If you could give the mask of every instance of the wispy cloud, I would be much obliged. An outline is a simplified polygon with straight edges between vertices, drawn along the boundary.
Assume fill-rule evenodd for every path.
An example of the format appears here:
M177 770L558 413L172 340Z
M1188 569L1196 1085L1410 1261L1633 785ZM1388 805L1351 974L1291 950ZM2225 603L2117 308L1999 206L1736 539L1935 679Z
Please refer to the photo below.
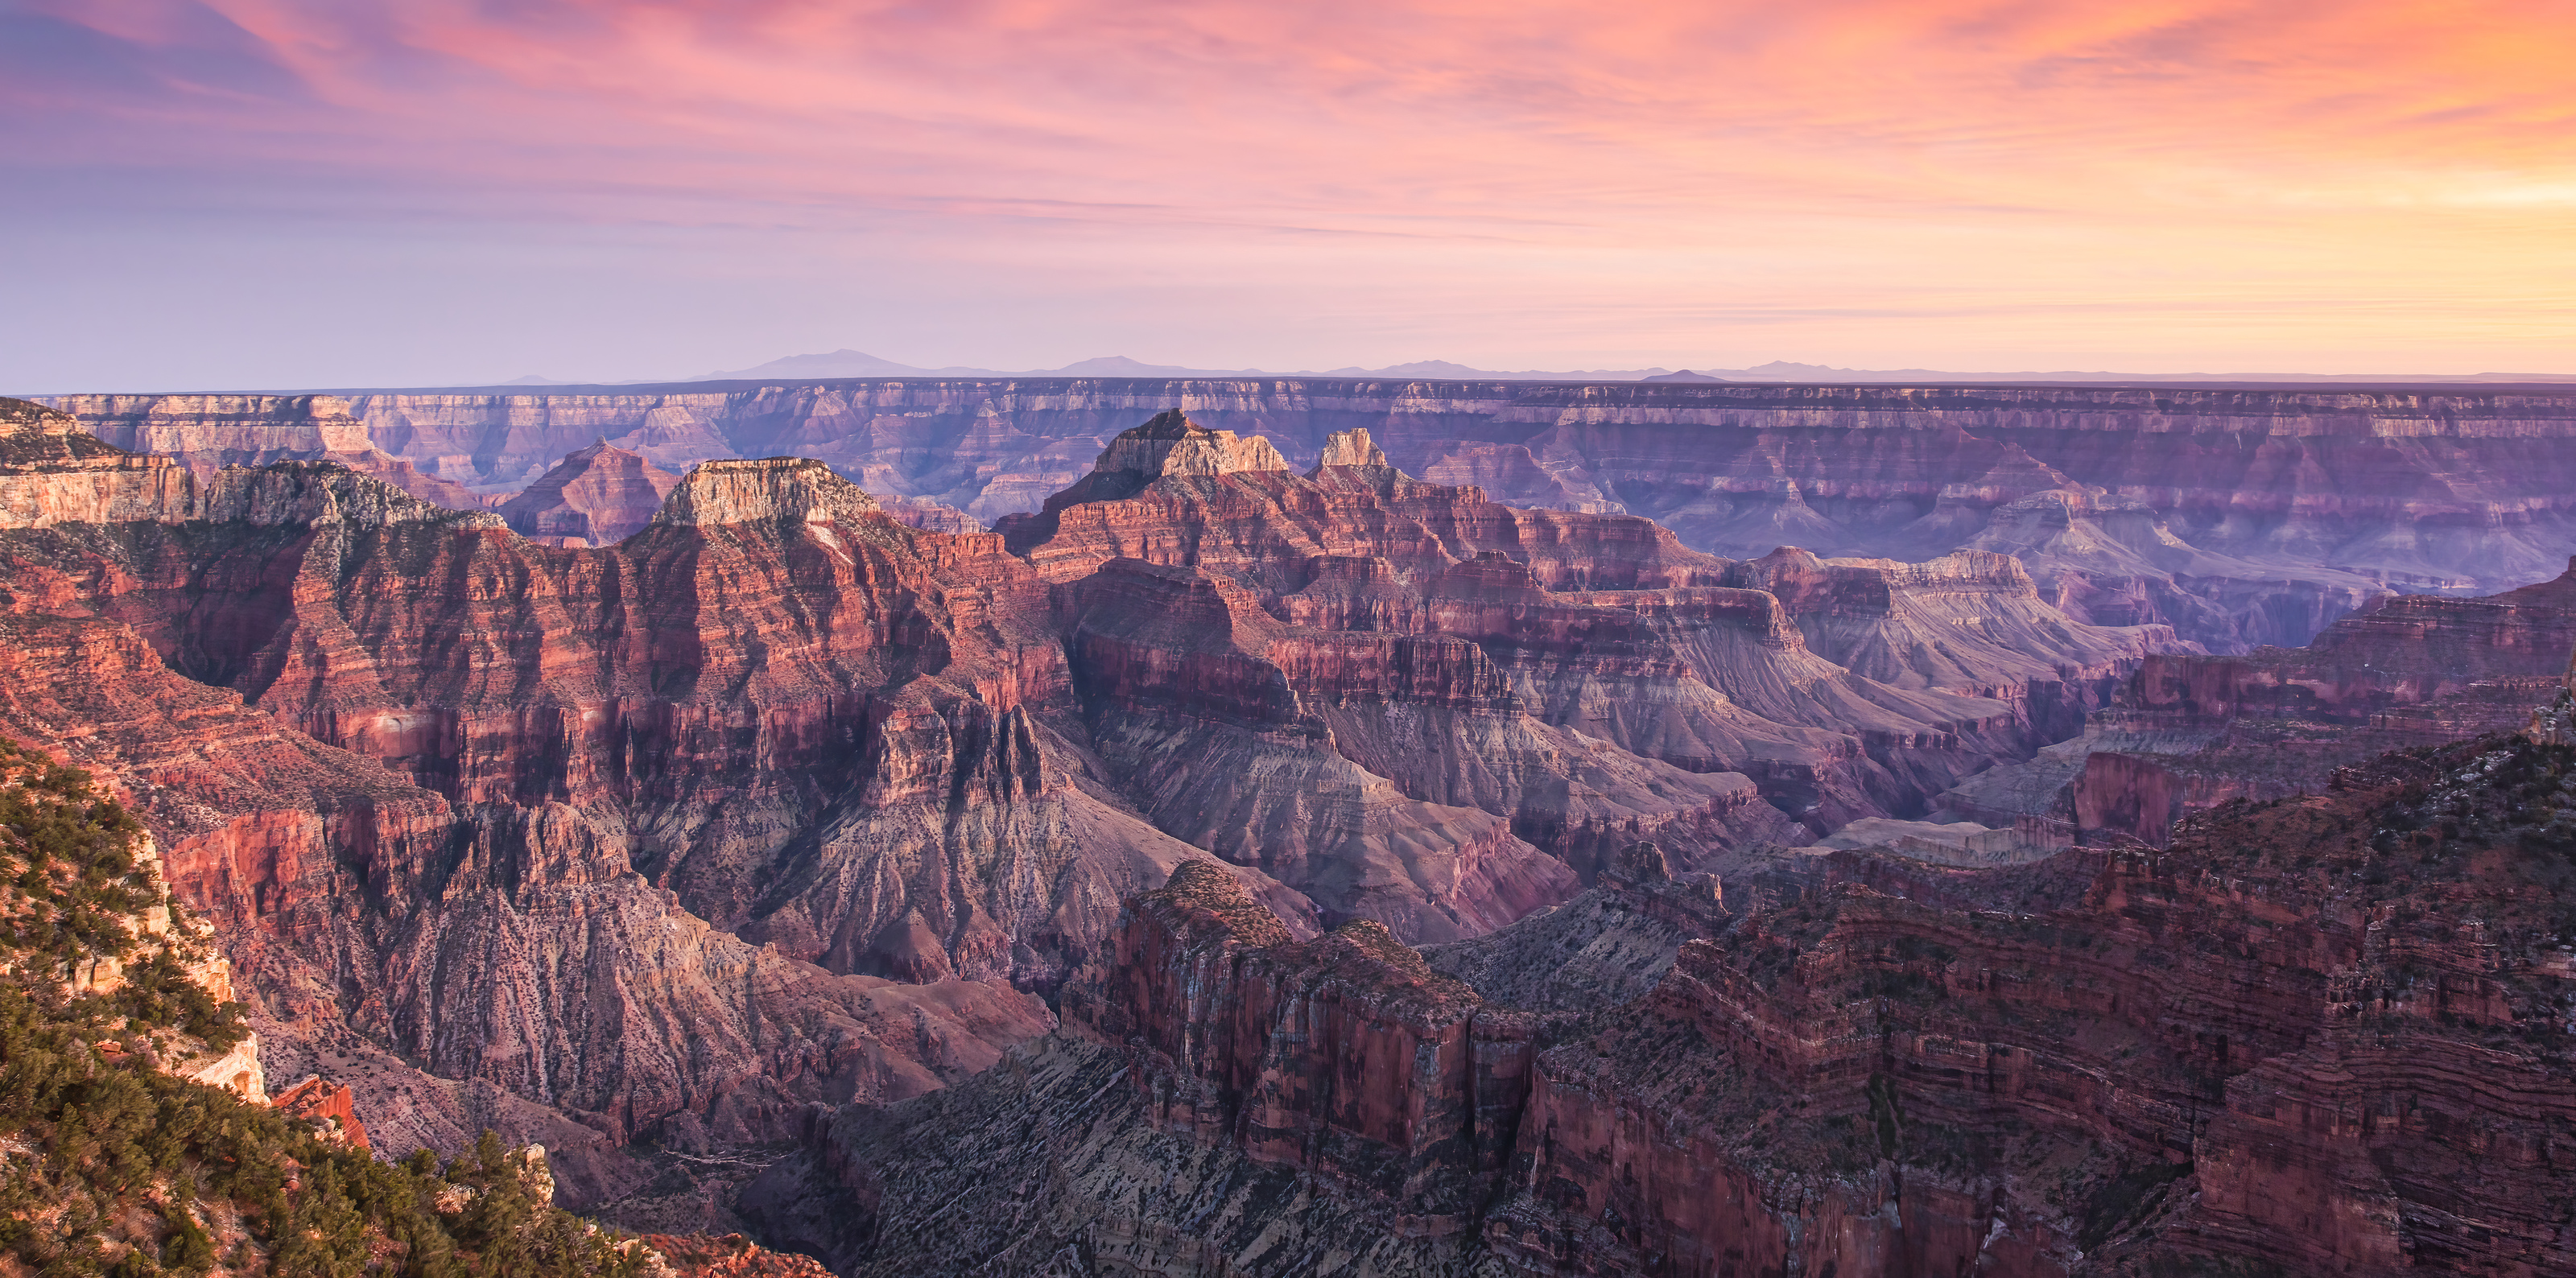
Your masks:
M1144 355L1222 363L1339 363L1394 355L1350 346L1403 330L1455 357L1508 362L1796 357L2031 365L2078 357L2156 364L2347 358L2523 363L2570 342L2562 293L2527 288L2533 278L2576 279L2563 213L2576 199L2576 15L2556 0L2407 4L1825 0L1811 5L1010 0L927 3L671 0L7 0L0 4L0 152L74 211L105 189L98 213L217 242L229 215L326 222L402 257L400 223L526 236L547 228L699 233L694 272L737 256L744 289L768 288L794 258L892 290L823 344L900 334L905 307L929 329L972 335L953 293L1030 307L996 340L1027 343L1049 318L1065 336L1044 349L917 351L924 359L1041 362L1095 339L1162 341ZM2427 315L2495 299L2491 321L2441 334L2338 298L2412 298ZM710 341L683 316L597 318L640 345ZM1158 318L1152 281L1191 280L1189 320ZM1335 295L1394 310L1352 333ZM1629 324L1584 310L1604 291L1631 299ZM2204 330L2174 318L2211 306L2247 318ZM382 316L387 338L462 348ZM1939 333L1917 324L1923 294L1941 295Z

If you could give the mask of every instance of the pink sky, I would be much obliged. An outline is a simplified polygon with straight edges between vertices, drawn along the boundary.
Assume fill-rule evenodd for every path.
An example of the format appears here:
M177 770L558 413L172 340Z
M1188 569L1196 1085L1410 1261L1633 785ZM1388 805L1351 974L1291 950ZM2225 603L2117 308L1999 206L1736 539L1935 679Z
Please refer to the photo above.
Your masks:
M1439 357L1490 368L1737 366L1778 358L1861 367L2368 372L2576 371L2576 5L2557 3L2362 4L1849 2L1679 5L1358 3L583 3L578 0L8 0L0 3L0 141L16 177L0 260L33 296L0 325L0 389L424 384L508 377L664 377L849 346L908 363L1040 368L1102 353L1207 367L1323 368Z

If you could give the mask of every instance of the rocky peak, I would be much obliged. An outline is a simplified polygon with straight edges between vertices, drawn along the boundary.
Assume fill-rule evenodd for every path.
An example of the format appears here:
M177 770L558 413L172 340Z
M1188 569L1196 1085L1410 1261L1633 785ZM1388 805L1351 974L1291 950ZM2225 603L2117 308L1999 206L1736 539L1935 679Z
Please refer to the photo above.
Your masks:
M102 458L122 458L130 455L78 429L77 418L26 400L0 398L0 472L17 473L79 467Z
M1667 882L1674 878L1668 858L1659 845L1651 841L1639 841L1628 845L1618 852L1604 871L1604 879L1614 879L1618 887Z
M1324 444L1318 465L1307 475L1309 479L1328 483L1356 481L1383 494L1392 495L1393 486L1411 479L1391 464L1383 450L1373 442L1369 432L1362 427L1331 433Z
M60 435L73 430L76 421L71 416L35 402L19 399L0 397L0 431L11 433L35 431Z
M1142 895L1129 907L1157 916L1176 935L1192 936L1204 932L1211 938L1252 946L1286 945L1292 938L1275 913L1255 900L1237 877L1213 862L1192 859L1177 865L1163 888Z
M170 521L186 518L267 526L343 525L353 528L379 528L414 522L444 522L460 528L503 528L502 518L490 512L457 512L414 496L390 483L335 462L286 461L258 467L225 467L204 484L192 509L183 515L163 515Z
M605 440L568 454L543 477L499 509L513 530L530 537L574 539L593 545L611 544L649 525L665 498L680 482L679 477L655 467L638 454L611 446Z
M1124 473L1150 480L1171 476L1211 476L1244 471L1285 471L1291 468L1278 450L1263 437L1240 438L1233 431L1213 430L1192 421L1178 409L1163 412L1142 425L1120 433L1103 452L1095 466L1095 473ZM1366 432L1347 432L1359 434L1364 444Z
M817 459L778 457L762 459L725 459L700 463L679 481L651 522L658 526L713 526L770 521L822 523L882 512L875 499Z
M1330 433L1322 450L1319 465L1323 467L1392 467L1383 449L1374 443L1365 427Z

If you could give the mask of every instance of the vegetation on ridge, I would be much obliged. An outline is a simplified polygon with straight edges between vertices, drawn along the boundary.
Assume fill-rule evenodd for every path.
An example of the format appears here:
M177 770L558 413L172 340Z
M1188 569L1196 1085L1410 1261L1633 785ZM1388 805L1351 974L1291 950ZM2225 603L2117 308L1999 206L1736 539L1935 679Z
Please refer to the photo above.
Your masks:
M83 773L0 738L0 1276L137 1278L161 1274L273 1273L284 1278L523 1278L638 1273L651 1254L554 1208L543 1157L505 1147L488 1131L474 1152L442 1168L427 1150L388 1164L230 1091L165 1073L164 1063L223 1053L248 1036L237 1004L217 1004L189 970L207 957L185 919L157 934L150 923L155 906L177 911L150 865L142 826ZM102 960L121 966L120 978L80 990L74 972L103 972Z

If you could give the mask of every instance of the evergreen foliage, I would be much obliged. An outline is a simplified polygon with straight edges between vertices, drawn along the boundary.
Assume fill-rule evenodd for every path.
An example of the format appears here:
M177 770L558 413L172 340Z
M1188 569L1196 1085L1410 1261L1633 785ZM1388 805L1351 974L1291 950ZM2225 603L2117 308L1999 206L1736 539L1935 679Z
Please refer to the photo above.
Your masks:
M646 1253L552 1207L542 1162L486 1133L476 1151L442 1170L425 1151L397 1166L321 1137L310 1124L156 1067L172 1049L224 1052L248 1035L237 1004L217 1004L185 971L189 932L148 939L140 921L152 905L173 906L141 856L143 827L84 775L0 738L0 1269L52 1278L150 1278L161 1274L272 1273L282 1278L529 1278L636 1273ZM71 992L67 972L104 956L125 962L122 986L106 994Z

